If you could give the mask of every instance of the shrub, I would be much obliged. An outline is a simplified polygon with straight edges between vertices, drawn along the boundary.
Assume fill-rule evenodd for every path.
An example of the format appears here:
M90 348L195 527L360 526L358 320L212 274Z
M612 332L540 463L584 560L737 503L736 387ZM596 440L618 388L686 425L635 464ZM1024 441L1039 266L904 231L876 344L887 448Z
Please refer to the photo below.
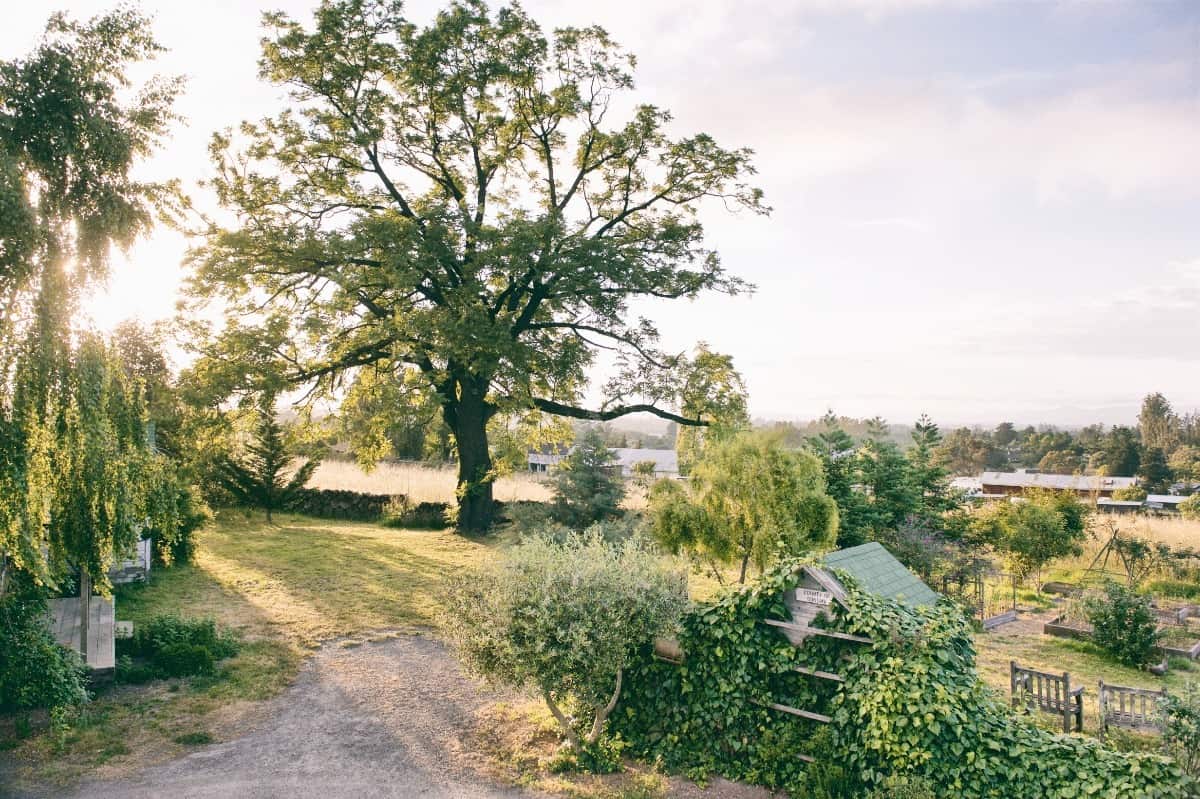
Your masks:
M554 516L560 523L577 528L620 515L619 507L624 495L624 488L614 454L608 447L599 429L591 428L584 433L571 451L557 466L554 473Z
M1185 500L1180 503L1178 507L1181 514L1184 518L1192 520L1200 519L1200 492L1190 496Z
M596 531L558 543L542 538L530 539L513 548L500 564L453 581L448 592L444 626L468 669L497 683L538 690L577 754L595 753L605 723L621 693L625 670L637 648L673 627L686 605L686 578L667 569L658 555L635 538L620 544L607 544Z
M207 649L215 660L231 657L239 650L236 638L228 632L219 632L213 619L186 619L168 614L157 616L136 627L133 637L126 639L118 639L117 647L134 656L152 658L172 644L190 644Z
M1194 683L1188 682L1182 695L1169 695L1162 703L1164 747L1188 774L1200 777L1200 690Z
M404 529L442 529L450 525L449 516L451 509L449 503L424 501L410 506L406 502L393 505L388 517L384 522L385 526Z
M158 673L155 668L144 663L135 663L129 655L123 655L117 658L115 670L115 681L122 684L142 684L158 678Z
M1089 598L1085 605L1087 617L1094 629L1092 640L1117 661L1135 667L1139 667L1149 662L1154 655L1159 635L1157 631L1157 620L1152 608L1149 597L1140 595L1133 590L1110 580L1105 586L1103 594Z
M152 662L154 666L163 677L179 677L211 674L214 669L214 657L211 651L202 645L180 642L168 644L155 652Z
M1133 501L1140 502L1145 501L1148 495L1146 490L1140 486L1134 485L1116 489L1112 493L1112 499L1118 501Z
M751 565L762 571L782 557L795 556L833 544L838 526L838 505L826 494L825 477L820 461L812 453L785 449L778 434L745 433L708 444L692 471L686 488L675 481L658 481L650 492L648 513L654 537L671 552L686 552L697 565L708 569L721 582L721 565L737 565L741 571L739 581L744 583Z
M0 682L0 710L26 710L36 708L65 708L82 704L88 699L84 684L86 669L78 654L57 644L47 622L45 600L21 592L7 597L0 601Z
M212 619L185 619L171 615L160 615L135 628L132 638L117 640L118 662L117 681L132 683L144 682L156 678L209 675L215 671L215 662L238 653L239 645L232 633L218 631Z

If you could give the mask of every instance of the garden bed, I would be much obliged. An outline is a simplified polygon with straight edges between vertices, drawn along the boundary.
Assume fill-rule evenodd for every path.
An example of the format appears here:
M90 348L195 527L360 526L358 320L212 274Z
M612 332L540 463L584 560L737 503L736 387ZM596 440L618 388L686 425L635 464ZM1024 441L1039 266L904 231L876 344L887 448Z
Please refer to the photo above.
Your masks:
M1043 631L1046 635L1077 640L1090 640L1093 628L1087 622L1068 620L1065 614L1061 614L1044 624Z

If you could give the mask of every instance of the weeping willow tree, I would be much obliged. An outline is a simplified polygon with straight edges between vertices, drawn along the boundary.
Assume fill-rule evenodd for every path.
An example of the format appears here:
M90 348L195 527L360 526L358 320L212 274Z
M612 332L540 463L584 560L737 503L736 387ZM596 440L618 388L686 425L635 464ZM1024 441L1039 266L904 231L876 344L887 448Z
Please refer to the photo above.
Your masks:
M85 587L94 578L104 590L108 564L151 523L172 530L172 503L162 502L171 474L146 440L141 389L122 369L113 349L97 335L73 329L72 322L84 293L106 277L113 248L126 247L175 206L173 185L140 182L131 175L136 163L151 152L170 121L179 81L154 79L135 87L127 73L131 66L154 57L161 49L152 37L146 17L126 7L80 24L60 15L52 16L40 45L27 57L0 63L0 598L15 571L44 586L54 587L68 568L78 567Z

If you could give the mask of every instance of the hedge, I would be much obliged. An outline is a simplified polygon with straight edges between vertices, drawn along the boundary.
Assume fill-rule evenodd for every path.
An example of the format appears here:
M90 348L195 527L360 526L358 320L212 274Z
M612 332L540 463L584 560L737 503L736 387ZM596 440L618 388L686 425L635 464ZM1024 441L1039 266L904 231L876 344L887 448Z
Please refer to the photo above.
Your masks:
M313 517L351 520L356 521L373 521L382 517L394 506L406 504L406 498L402 495L371 494L345 490L317 489L302 489L289 506L289 510Z
M797 756L801 753L817 754L821 769L838 768L865 793L894 777L925 779L941 794L976 799L987 797L1149 799L1195 796L1194 785L1171 760L1157 755L1117 753L1088 738L1049 733L1019 718L978 679L970 623L951 605L914 609L850 589L849 606L830 627L874 639L874 644L850 644L811 636L802 648L794 647L763 619L788 619L782 593L797 584L802 562L792 561L770 572L756 584L696 608L685 618L679 640L685 655L681 666L656 660L648 647L629 673L621 703L612 718L613 727L639 755L698 777L710 772L805 796L806 766ZM802 719L762 706L768 701L831 715L830 725ZM794 672L795 665L842 674L844 683L813 679Z

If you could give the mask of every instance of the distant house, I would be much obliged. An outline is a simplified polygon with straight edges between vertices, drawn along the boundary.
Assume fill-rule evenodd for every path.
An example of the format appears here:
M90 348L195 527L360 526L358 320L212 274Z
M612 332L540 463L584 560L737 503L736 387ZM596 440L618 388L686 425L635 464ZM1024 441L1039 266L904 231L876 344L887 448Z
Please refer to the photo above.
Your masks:
M1132 477L1115 477L1095 475L1074 475L1054 474L1026 471L1011 472L985 472L979 477L983 496L1009 496L1018 495L1029 489L1043 489L1070 492L1082 498L1094 497L1111 499L1113 491L1134 486L1138 478Z
M546 473L553 466L560 462L571 451L569 446L562 444L543 444L538 450L527 452L527 462L529 471L536 473Z
M616 459L613 469L619 469L622 477L633 477L635 465L645 462L654 463L654 476L661 477L677 478L679 473L677 452L673 449L621 448L610 448ZM544 445L537 450L529 452L527 456L528 470L534 473L545 473L560 462L572 450L567 445Z
M1149 494L1144 503L1145 509L1162 513L1178 513L1180 504L1190 497L1179 495L1173 495Z
M654 476L660 478L664 477L675 478L679 476L678 457L675 449L613 448L612 451L615 455L623 477L630 477L634 475L634 465L646 462L654 463Z

